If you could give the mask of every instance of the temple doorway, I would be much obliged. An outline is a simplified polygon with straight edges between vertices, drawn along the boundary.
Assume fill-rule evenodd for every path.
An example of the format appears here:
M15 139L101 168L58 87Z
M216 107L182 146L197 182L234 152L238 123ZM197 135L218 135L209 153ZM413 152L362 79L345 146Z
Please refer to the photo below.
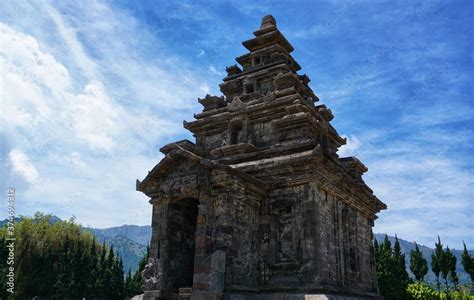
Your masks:
M187 287L192 287L193 282L195 245L196 225L198 210L198 200L193 198L185 198L172 203L169 207L168 219L169 245L168 264L169 262L169 288L176 291L180 288Z

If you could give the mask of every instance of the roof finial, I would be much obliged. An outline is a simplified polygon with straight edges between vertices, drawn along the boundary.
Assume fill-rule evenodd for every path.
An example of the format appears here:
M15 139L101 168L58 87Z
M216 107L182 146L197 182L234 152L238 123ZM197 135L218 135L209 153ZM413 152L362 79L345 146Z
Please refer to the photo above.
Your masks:
M276 26L276 22L275 18L271 15L266 15L268 16L263 17L262 22L260 28L261 29L263 29L272 26Z

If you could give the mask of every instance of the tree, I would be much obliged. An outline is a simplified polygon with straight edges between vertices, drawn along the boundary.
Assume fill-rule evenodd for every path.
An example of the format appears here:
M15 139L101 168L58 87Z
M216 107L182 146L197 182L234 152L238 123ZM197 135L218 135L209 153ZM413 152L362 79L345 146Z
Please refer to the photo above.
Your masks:
M105 261L105 264L103 272L104 286L105 286L104 295L108 298L112 298L113 295L115 291L114 290L116 287L113 286L114 282L113 281L113 269L115 261L115 255L114 250L112 245L108 250L108 255Z
M85 276L84 261L85 257L83 255L83 249L82 242L79 240L73 247L71 258L71 268L69 271L71 274L71 281L69 287L69 294L74 298L80 298L84 291L86 287L85 280Z
M424 280L424 276L426 275L428 271L427 260L423 257L423 253L420 250L417 244L415 242L415 249L411 251L410 256L410 269L414 275L416 280L418 281L422 281Z
M143 292L141 286L141 273L144 269L146 264L147 264L149 257L149 246L147 246L147 250L145 255L141 260L138 268L134 274L130 279L129 283L129 287L127 291L127 295L128 297L132 297L135 295L140 294ZM130 272L129 275L131 275Z
M432 255L432 269L436 277L436 285L439 293L441 289L440 275L444 281L445 291L448 296L451 289L451 283L457 290L458 280L459 282L456 271L456 257L447 246L445 251L438 235L438 240L435 246L435 250Z
M445 288L446 293L449 294L450 288L450 282L457 286L457 275L455 270L456 262L456 258L452 253L449 248L448 246L444 252L443 250L442 260L441 258L440 265L441 275L444 280Z
M469 274L471 281L471 285L473 285L474 287L474 260L472 256L470 255L468 251L465 243L462 244L464 244L464 248L463 253L461 258L461 262L465 272Z
M393 275L395 278L395 283L397 291L395 292L402 298L406 298L406 288L410 282L408 274L406 270L405 254L402 253L399 241L397 236L395 236L395 242L393 250Z
M87 265L88 270L88 274L86 286L86 295L85 293L86 298L95 298L97 295L95 287L98 277L98 246L94 236L89 247L88 254L89 259Z
M105 242L104 241L100 250L99 258L98 263L98 275L96 280L95 289L96 295L98 298L102 298L106 296L105 295L107 290L106 282L107 264L107 260L106 253L107 255L107 250Z
M21 221L15 223L16 240L15 245L16 257L22 258L16 261L15 270L15 292L14 299L30 299L37 296L41 299L98 299L123 299L123 264L120 257L118 256L104 244L102 247L98 246L92 233L71 221L51 221L51 216L38 213L34 218L23 217ZM0 274L3 278L7 277L5 271L8 252L5 246L7 234L6 228L0 228ZM6 289L2 289L0 299L7 299ZM107 277L113 282L107 286L103 284ZM114 292L113 296L105 295L106 290ZM2 279L2 285L7 283Z
M438 235L438 241L435 245L435 250L432 254L431 258L432 258L431 266L432 270L435 275L436 279L436 286L439 293L440 291L440 278L441 266L443 259L443 247L440 240L440 238Z
M5 236L1 235L0 236L0 275L2 279L5 279L8 273L7 271L8 267L7 262L8 251L6 247L7 243ZM0 293L0 298L3 299L7 299L8 295L7 290L7 280L2 280L1 287L2 289Z
M450 275L452 282L454 286L454 290L458 290L459 279L456 272L456 268L457 258L451 252L450 270ZM448 249L449 251L449 248Z
M405 256L401 251L400 244L397 237L393 249L387 235L385 237L383 243L374 242L374 246L376 263L376 270L380 292L384 297L386 299L403 299L407 297L406 291L409 281L408 273L406 272L405 261Z
M113 269L113 282L114 292L112 296L113 299L123 299L125 295L124 288L124 279L123 266L123 262L121 257L118 257L115 262Z
M57 279L55 285L58 295L62 297L68 297L69 293L70 281L71 277L70 268L70 244L69 237L67 234L63 242L62 250L59 254L58 263L58 270Z
M385 235L384 241L379 245L377 241L374 245L376 264L376 271L378 282L379 290L381 294L385 296L391 293L391 288L390 283L391 279L390 268L391 268L390 263L390 258L392 255L391 243L390 242L387 235Z
M132 289L131 285L132 279L131 270L129 267L128 273L126 277L125 284L125 293L128 297L132 297Z

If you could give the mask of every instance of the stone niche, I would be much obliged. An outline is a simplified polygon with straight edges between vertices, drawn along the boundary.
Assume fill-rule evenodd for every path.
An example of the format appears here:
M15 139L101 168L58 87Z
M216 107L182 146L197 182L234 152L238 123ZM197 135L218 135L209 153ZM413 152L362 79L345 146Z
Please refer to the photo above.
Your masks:
M356 157L339 157L336 150L346 142L330 123L334 116L325 105L314 105L319 99L308 85L310 77L298 74L300 67L291 55L293 48L279 30L273 17L266 16L252 38L242 43L250 52L235 59L242 67L235 65L227 68L228 75L219 86L223 96L208 95L198 100L203 106L203 111L194 115L195 120L183 124L195 136L196 143L186 140L166 145L160 149L165 156L142 181L137 181L137 189L148 196L153 209L150 257L142 276L145 299L360 299L379 298L375 271L372 230L377 212L387 208L363 181L362 174L368 170Z

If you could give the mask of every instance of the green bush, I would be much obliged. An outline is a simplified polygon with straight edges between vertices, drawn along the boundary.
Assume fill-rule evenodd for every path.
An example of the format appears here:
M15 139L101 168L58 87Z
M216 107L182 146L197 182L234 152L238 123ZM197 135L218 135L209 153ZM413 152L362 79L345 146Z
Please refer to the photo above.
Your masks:
M449 293L449 299L445 292L439 292L428 286L424 283L420 282L416 282L418 283L413 283L408 285L407 289L407 293L411 296L412 299L433 300L465 300L474 299L474 296L469 296L468 292L462 291L453 291Z
M434 290L428 286L423 283L419 282L416 283L410 284L409 284L407 288L408 293L413 299L417 299L430 300L440 299L437 291Z

